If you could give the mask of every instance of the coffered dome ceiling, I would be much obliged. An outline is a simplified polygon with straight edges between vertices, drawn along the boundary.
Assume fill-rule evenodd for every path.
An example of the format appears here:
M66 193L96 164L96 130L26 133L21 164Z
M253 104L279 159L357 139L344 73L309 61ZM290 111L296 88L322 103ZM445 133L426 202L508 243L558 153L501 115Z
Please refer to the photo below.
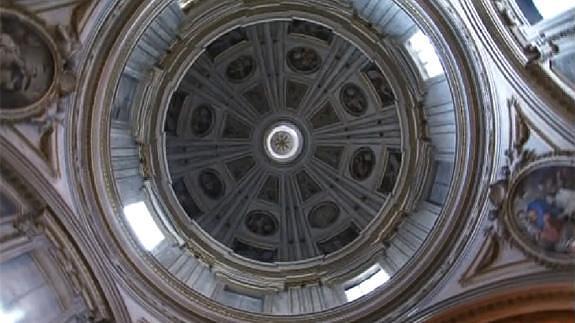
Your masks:
M473 204L471 181L484 174L482 132L475 131L484 116L477 93L482 93L468 62L459 51L457 36L443 36L432 28L423 29L414 21L418 8L404 8L392 1L318 1L262 2L257 4L231 0L219 7L210 2L193 2L185 13L177 1L154 2L117 33L101 69L90 79L94 99L90 118L83 114L78 140L91 150L81 157L90 168L76 170L86 190L84 200L101 211L107 239L125 263L126 282L147 299L151 294L186 313L191 308L220 321L229 314L242 319L280 320L319 312L327 320L344 320L339 309L354 305L352 313L367 313L357 298L380 286L373 308L403 312L414 303L388 304L424 296L442 273L438 268L450 264L447 257L464 246L463 227L472 222L466 212ZM426 39L426 32L443 54L431 74L424 69L426 63L407 45L414 35ZM379 283L363 291L363 282L376 277ZM157 230L137 233L140 223ZM98 38L109 43L106 32Z
M204 231L239 255L263 262L293 261L332 253L352 242L379 212L394 188L402 161L402 137L395 97L385 75L370 58L352 44L321 25L301 20L260 23L231 30L209 44L204 52L187 71L171 99L165 122L167 160L174 194L190 220L199 224Z

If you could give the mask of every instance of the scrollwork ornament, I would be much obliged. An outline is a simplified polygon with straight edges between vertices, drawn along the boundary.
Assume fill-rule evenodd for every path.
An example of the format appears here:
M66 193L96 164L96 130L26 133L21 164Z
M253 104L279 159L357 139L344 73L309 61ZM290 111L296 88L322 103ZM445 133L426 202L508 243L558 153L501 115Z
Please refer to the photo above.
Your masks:
M522 25L522 23L513 9L510 5L507 0L494 0L494 5L504 21L505 24L509 26L517 26Z
M531 131L522 113L517 99L513 97L508 100L509 112L514 115L510 146L505 153L507 161L498 178L490 187L489 198L493 208L488 216L493 225L487 230L494 230L498 236L518 247L529 256L549 266L575 266L575 152L555 152L537 156L534 151L524 148L530 137Z
M34 212L24 214L23 216L17 218L13 223L13 227L21 234L31 238L44 234L44 225L42 222L41 215L44 211L32 211Z
M67 28L63 26L48 26L35 16L18 7L9 6L0 8L0 17L2 21L0 31L0 97L0 122L16 122L31 118L34 123L39 124L39 131L44 132L63 120L63 105L60 101L75 90L76 78L72 65L72 58L80 47L77 36Z

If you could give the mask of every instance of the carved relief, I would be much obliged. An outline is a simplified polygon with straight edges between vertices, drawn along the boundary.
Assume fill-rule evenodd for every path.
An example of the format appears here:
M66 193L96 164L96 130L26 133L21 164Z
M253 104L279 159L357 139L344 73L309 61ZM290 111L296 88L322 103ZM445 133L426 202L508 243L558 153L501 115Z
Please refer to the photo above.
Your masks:
M256 65L254 60L251 56L243 55L234 60L230 62L226 70L226 75L229 80L237 82L246 80L250 76L252 75L255 70Z
M323 229L327 228L337 221L340 213L340 209L335 203L331 202L323 202L312 209L309 214L308 219L309 223L312 228Z
M356 85L351 83L343 86L340 92L340 99L346 111L350 114L354 116L361 116L366 112L368 104L365 94L364 95L363 90Z
M198 179L199 185L203 192L208 198L213 199L219 199L224 195L225 191L225 187L224 183L217 172L212 169L207 169L200 172Z
M375 154L371 148L366 147L362 147L357 150L353 155L351 160L350 169L350 173L353 178L357 180L364 180L368 178L371 174L375 166L376 162Z
M278 223L274 216L267 212L261 211L252 211L246 216L245 223L246 226L252 233L263 236L268 236L272 235L276 233L278 228Z
M306 74L313 73L319 69L321 65L321 59L318 53L314 50L310 48L304 47L297 47L290 50L287 54L287 59L288 65L292 70Z

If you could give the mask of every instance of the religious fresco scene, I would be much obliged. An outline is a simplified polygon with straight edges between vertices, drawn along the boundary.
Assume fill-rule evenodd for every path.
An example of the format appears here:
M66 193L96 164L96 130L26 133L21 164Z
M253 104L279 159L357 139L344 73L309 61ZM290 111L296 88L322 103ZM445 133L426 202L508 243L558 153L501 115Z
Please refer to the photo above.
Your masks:
M0 0L0 323L224 322L355 323L452 323L491 322L575 323L575 36L575 0L286 0Z
M368 103L365 95L359 86L352 84L346 84L341 90L340 98L345 108L348 113L354 116L361 116L366 112Z
M292 70L297 72L308 73L314 73L320 68L321 64L321 58L319 55L314 49L306 47L296 47L287 52L287 56L288 60L288 64Z
M524 235L544 252L575 255L575 167L559 166L549 166L532 171L522 178L518 184L515 196L513 197L512 212L514 219L520 226Z
M0 17L0 109L17 109L31 105L42 98L48 91L52 84L55 72L54 57L46 42L35 28L13 15L2 13Z
M254 59L250 56L245 55L239 57L231 62L230 63L227 68L226 73L227 78L233 81L242 81L246 79L254 72L256 64Z

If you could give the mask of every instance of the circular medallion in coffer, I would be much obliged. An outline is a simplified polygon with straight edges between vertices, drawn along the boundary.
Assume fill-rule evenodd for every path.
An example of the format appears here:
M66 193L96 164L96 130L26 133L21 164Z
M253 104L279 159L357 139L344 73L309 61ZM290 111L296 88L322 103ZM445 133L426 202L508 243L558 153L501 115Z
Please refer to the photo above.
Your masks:
M376 163L376 159L375 154L371 148L367 147L362 147L355 151L352 157L350 167L350 171L351 175L354 179L362 181L366 179L371 175Z
M278 229L278 225L277 221L271 213L264 211L260 210L256 210L249 213L245 220L245 224L248 229L253 233L257 235L264 236L268 236L272 235L276 233Z
M288 66L293 70L305 74L309 74L318 71L321 66L322 61L320 55L313 49L306 47L296 47L287 52L287 58Z
M203 137L209 134L213 126L215 117L215 113L213 109L208 105L201 105L193 110L192 114L191 125L191 129L193 134L199 137Z
M244 81L252 75L255 70L256 64L254 59L250 56L243 55L231 62L228 66L226 70L226 75L228 79L235 82Z
M15 9L1 8L0 17L0 119L15 120L25 118L36 115L63 92L67 91L68 80L73 83L74 79L69 73L63 74L62 65L57 47L48 31L34 19L26 14Z
M362 115L367 111L368 102L366 97L362 89L358 86L354 84L349 83L342 88L340 92L340 99L346 111L350 114L357 117Z

